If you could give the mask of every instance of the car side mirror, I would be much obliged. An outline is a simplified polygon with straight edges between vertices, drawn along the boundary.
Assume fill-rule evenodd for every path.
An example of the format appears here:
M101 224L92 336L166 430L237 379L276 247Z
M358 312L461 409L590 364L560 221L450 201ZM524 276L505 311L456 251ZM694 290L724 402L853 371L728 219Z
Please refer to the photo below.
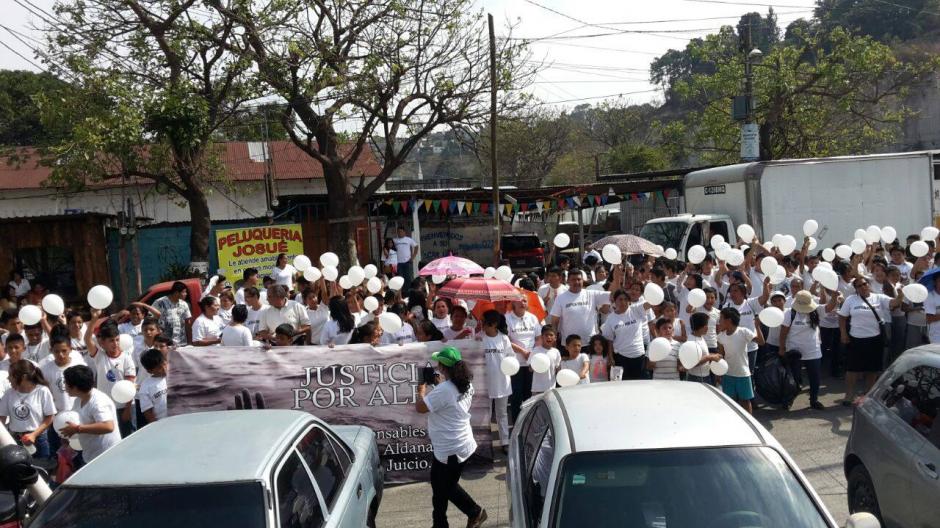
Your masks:
M859 512L849 516L845 524L845 528L881 528L881 525L878 519L873 514L866 512Z

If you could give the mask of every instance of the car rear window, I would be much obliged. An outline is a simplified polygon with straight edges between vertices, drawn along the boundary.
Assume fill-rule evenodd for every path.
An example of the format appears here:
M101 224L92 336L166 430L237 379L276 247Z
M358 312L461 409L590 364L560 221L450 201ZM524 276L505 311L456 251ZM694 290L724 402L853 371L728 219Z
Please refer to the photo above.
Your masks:
M541 247L540 239L533 235L531 236L518 236L504 237L502 240L502 249L505 251L515 251L535 249Z
M30 524L30 528L143 528L258 528L266 525L264 498L261 484L256 482L204 485L145 487L62 487L58 489Z

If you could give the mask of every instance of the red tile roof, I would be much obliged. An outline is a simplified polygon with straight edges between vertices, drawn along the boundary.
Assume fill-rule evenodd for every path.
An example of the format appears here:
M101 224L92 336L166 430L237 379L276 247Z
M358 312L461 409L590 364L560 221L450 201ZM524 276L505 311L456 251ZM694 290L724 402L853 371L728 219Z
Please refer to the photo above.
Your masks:
M277 180L294 180L317 179L323 177L322 165L289 141L275 141L270 144L273 171ZM39 158L34 148L24 147L16 151L20 159L18 163L8 163L4 160L0 160L0 189L31 189L40 188L51 172L51 168L39 165ZM253 160L249 154L249 142L228 142L219 144L225 147L220 159L226 168L228 177L235 181L259 181L263 179L266 169L266 162ZM370 147L365 147L361 153L350 174L357 177L361 175L375 176L382 170ZM352 145L341 145L341 152L351 152Z

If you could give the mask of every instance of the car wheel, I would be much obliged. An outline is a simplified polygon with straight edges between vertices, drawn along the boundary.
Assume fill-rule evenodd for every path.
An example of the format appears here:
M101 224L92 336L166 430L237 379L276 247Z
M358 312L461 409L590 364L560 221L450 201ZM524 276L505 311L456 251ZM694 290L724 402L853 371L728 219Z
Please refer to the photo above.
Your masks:
M881 515L876 493L870 474L861 463L851 469L848 478L848 504L850 513L867 512L876 516L882 524Z

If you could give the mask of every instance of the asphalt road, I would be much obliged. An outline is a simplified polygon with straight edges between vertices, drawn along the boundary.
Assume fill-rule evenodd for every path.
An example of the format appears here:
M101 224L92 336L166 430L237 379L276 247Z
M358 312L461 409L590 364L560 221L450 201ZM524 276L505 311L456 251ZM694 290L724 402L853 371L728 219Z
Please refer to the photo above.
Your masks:
M848 516L845 478L842 471L842 454L851 427L852 409L838 405L837 401L843 395L841 381L823 379L820 400L828 407L822 411L809 410L806 392L798 397L790 411L786 411L759 407L755 412L758 419L786 449L809 480L836 521L842 525ZM422 483L386 489L378 520L379 528L398 528L431 525L430 485ZM486 527L508 527L505 482L505 467L499 459L491 471L465 474L462 484L471 496L487 509L489 517ZM451 527L464 527L467 520L452 505L448 511Z

